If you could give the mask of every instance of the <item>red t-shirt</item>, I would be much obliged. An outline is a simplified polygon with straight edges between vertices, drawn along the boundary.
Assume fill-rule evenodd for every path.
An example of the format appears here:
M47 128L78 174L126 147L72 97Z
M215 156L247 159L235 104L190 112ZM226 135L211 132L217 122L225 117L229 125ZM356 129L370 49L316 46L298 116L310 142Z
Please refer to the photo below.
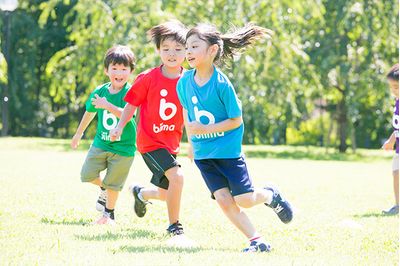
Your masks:
M176 85L179 79L170 79L163 76L161 70L161 66L148 70L139 74L132 86L125 96L124 100L130 104L140 108L139 117L139 122L137 128L137 148L140 153L146 153L161 148L165 148L172 154L177 154L179 151L179 144L182 137L184 124L183 121L182 107L178 98L176 90Z

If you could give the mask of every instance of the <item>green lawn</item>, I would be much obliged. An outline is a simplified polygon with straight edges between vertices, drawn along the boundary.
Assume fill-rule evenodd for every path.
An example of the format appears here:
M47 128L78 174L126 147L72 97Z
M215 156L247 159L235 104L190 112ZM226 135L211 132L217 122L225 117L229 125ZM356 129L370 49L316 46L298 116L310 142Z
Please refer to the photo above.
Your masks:
M380 214L382 209L390 206L393 202L390 152L361 150L354 154L340 155L320 148L292 147L251 146L245 147L249 169L256 185L262 186L273 182L296 208L295 218L290 225L282 224L271 210L261 205L246 211L258 229L273 246L273 252L266 254L244 254L239 251L247 245L247 241L227 220L210 196L196 167L185 157L179 158L186 176L183 198L181 220L185 227L186 234L199 243L199 249L173 249L165 245L166 238L164 234L167 224L165 203L155 201L144 218L137 218L132 209L132 200L126 189L121 193L116 212L118 226L114 227L85 225L98 217L95 207L98 189L93 186L80 183L79 172L86 154L87 141L79 151L70 151L67 140L16 138L0 138L0 265L398 265L399 253L399 217L385 217ZM131 169L127 184L134 182L148 184L150 175L139 154Z

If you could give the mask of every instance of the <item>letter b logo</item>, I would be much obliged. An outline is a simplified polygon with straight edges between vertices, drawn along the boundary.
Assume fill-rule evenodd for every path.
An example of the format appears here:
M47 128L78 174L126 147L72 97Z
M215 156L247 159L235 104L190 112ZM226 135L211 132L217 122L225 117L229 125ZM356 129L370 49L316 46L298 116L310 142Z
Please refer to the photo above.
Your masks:
M103 126L106 130L110 130L115 128L117 124L117 119L114 114L107 112L109 111L103 110L103 119L102 124L103 122ZM110 119L111 123L111 124L108 123Z
M165 121L170 119L176 114L177 110L177 109L176 105L170 102L167 102L165 98L162 98L160 101L160 105L159 114L161 118ZM163 97L167 96L168 95L168 91L166 89L162 89L159 94ZM170 111L169 115L166 114L168 109Z

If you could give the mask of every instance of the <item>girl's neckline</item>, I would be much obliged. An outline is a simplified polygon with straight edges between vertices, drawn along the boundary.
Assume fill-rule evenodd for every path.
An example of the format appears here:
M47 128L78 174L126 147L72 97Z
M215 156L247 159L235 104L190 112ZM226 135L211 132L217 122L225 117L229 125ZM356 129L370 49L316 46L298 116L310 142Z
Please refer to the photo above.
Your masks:
M196 68L194 71L193 78L192 76L194 84L199 88L202 88L208 85L212 79L216 72L216 67L214 66L213 65L211 74L208 78L204 83L200 85L196 82L196 77L195 79L197 72Z

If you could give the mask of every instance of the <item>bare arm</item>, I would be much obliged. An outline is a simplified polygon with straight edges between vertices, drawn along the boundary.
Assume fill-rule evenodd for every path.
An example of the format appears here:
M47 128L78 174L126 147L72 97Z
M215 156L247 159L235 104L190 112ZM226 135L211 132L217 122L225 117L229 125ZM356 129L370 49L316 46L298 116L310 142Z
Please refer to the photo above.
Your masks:
M115 129L110 130L110 140L113 141L117 140L122 134L123 130L125 126L130 120L133 116L137 108L137 107L127 103L124 108L121 115L120 119Z
M87 128L90 123L94 118L96 115L96 113L94 112L89 112L85 111L85 112L76 131L76 132L71 141L71 146L74 150L75 149L79 146L79 143L82 137L84 132Z
M206 134L219 132L223 132L231 130L237 128L241 125L243 121L241 115L240 117L232 118L227 119L217 123L208 125L204 125L196 121L190 122L188 122L188 124L186 128L190 133L191 134Z
M183 115L185 128L187 136L189 146L188 149L188 153L187 155L191 162L194 158L193 152L193 148L191 140L191 135L188 129L188 114L187 110L183 108Z
M96 94L94 98L92 98L92 103L95 108L100 109L105 109L114 115L119 118L121 118L123 108L118 107L107 101L108 100L104 97L101 97Z
M390 136L385 142L382 147L385 150L393 150L394 145L396 141L396 136L394 131Z

